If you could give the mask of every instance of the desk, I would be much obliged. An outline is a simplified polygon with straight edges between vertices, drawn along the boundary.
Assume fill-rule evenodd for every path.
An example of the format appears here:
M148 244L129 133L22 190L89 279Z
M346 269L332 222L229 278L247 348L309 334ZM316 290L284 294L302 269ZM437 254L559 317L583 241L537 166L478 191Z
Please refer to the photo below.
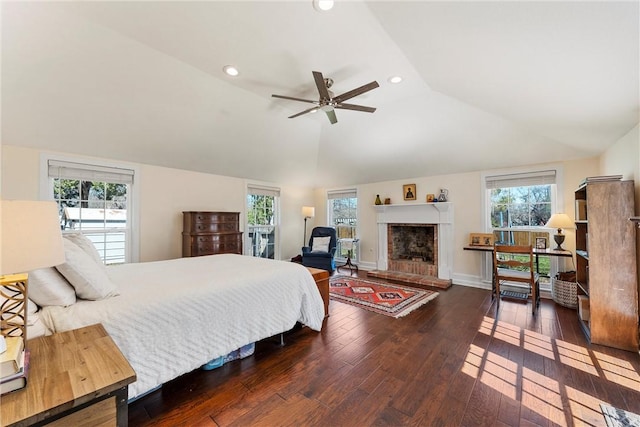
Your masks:
M567 257L572 257L573 255L572 251L562 250L554 250L549 248L545 249L541 249L533 248L533 253L535 258L536 268L536 273L539 273L539 256ZM489 253L493 254L494 246L489 246L470 245L462 247L465 250L477 251ZM493 278L493 267L492 270L492 300L494 297L496 287ZM493 255L492 257L492 268L493 266Z

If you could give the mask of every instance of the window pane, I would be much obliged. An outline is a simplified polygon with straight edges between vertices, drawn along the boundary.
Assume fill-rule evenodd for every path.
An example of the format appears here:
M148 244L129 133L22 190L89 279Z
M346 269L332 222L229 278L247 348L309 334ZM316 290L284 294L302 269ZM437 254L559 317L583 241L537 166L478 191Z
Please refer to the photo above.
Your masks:
M518 204L527 203L529 202L529 187L515 187L510 189L510 203Z
M107 264L126 262L127 221L126 198L128 188L127 184L115 184L93 181L61 179L55 178L53 182L54 197L58 203L61 226L62 230L71 230L82 231L92 242L98 251L103 261ZM105 197L111 187L118 187L114 194L122 202L107 205Z
M275 221L277 201L275 196L247 194L247 212L249 251L252 256L274 259L276 250L276 241L275 237L276 231Z
M508 227L509 223L508 222L508 205L504 204L499 205L492 206L491 226L495 228L499 228Z
M350 255L354 262L358 259L358 244L352 245L352 249L344 248L339 239L356 239L357 217L357 198L348 197L344 198L329 199L329 224L335 226L338 240L338 244L336 256L339 258L346 258Z
M551 215L551 203L539 203L531 205L531 226L544 226L547 222Z
M509 213L510 227L529 226L529 212L528 210L529 206L525 204L515 204L510 206Z

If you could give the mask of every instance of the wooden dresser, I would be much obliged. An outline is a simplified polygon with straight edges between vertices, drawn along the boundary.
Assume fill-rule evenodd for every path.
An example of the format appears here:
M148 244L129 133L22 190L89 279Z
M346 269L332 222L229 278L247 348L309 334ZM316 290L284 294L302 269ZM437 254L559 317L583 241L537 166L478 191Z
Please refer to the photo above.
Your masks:
M242 232L239 231L239 213L235 212L217 212L187 211L183 213L183 245L182 253L183 257L189 257L227 253L242 254Z

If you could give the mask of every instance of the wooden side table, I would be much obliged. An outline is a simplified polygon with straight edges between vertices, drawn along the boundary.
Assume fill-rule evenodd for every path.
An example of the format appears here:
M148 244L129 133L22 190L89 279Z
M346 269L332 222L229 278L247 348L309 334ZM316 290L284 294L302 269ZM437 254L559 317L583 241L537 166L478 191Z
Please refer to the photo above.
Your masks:
M324 303L325 318L329 316L329 272L325 270L311 267L305 267L309 270L313 277L319 290Z
M2 426L19 426L47 424L53 426L101 426L106 425L128 426L128 385L136 380L136 374L101 324L97 324L74 330L28 340L26 344L31 353L27 384L26 388L1 396L0 403L1 422Z

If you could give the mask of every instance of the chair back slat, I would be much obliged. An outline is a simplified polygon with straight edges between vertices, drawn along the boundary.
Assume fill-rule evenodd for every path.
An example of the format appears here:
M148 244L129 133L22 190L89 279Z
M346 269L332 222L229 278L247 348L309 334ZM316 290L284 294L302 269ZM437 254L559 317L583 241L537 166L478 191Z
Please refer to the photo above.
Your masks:
M534 265L534 260L533 247L530 245L495 245L493 253L494 286L499 300L501 295L500 287L502 284L517 283L525 283L529 285L529 292L524 294L525 298L530 292L532 298L532 312L535 314L539 299L539 278ZM519 294L516 292L506 292L512 294Z

